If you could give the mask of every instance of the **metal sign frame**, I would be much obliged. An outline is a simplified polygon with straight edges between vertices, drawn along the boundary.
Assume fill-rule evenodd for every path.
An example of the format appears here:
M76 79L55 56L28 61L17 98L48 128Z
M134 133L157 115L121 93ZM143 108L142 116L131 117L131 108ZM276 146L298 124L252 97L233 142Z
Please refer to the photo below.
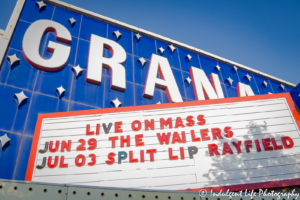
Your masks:
M263 100L283 98L285 99L287 103L295 121L295 125L296 123L299 130L300 126L300 118L299 114L291 97L289 93L285 93L279 94L264 95L232 98L212 100L187 102L167 104L162 104L142 106L128 107L124 107L109 109L101 109L93 110L77 111L58 113L43 114L39 114L33 140L25 180L27 181L31 181L33 175L37 153L43 119L48 118L66 117L82 115L92 115L108 113L115 113L132 111L147 110L151 110L167 108L175 108L187 106L191 106L208 105L228 103L241 102L257 100ZM256 183L235 185L224 186L214 187L208 187L204 189L212 189L216 191L224 190L230 189L230 191L237 191L247 189L274 188L299 185L300 184L300 180L298 177L297 179L281 180ZM194 188L189 190L197 191L201 188Z

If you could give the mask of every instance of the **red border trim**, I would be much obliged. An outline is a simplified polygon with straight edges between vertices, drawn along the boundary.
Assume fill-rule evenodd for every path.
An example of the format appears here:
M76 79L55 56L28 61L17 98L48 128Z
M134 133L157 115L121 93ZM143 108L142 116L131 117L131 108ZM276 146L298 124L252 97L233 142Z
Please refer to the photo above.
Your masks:
M257 100L263 100L281 98L285 98L287 102L298 127L300 130L300 116L291 97L289 93L281 93L279 94L272 94L253 96L239 97L219 99L184 102L176 103L160 104L141 106L127 107L100 109L77 111L66 112L45 114L39 114L34 135L27 169L25 179L25 181L31 181L34 169L35 160L37 151L37 147L39 140L40 134L43 118L71 117L69 116L88 115L99 114L121 112L125 112L145 110L158 109L193 106L206 105L228 103L241 102ZM287 180L273 181L267 182L235 185L215 187L202 188L200 189L204 189L217 191L230 189L230 191L238 191L247 189L274 188L290 186L300 185L300 179L289 179ZM196 188L194 189L187 189L190 191L199 191L200 188Z

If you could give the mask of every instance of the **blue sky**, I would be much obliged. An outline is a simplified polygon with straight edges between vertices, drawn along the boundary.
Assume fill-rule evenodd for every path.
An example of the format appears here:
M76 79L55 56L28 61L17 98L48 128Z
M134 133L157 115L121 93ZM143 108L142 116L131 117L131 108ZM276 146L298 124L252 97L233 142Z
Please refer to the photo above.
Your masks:
M168 0L115 0L111 1L97 0L65 0L63 1L74 5L129 24L161 35L195 47L214 54L239 63L290 82L296 84L300 83L300 1L296 0L242 0ZM0 0L0 29L5 29L17 0Z

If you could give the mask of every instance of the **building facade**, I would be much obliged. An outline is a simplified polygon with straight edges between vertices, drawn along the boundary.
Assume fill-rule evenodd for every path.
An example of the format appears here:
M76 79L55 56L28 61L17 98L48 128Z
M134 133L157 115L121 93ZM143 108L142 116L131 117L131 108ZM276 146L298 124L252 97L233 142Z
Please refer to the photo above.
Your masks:
M45 1L28 0L18 1L15 12L20 13L12 15L10 23L11 27L7 29L4 36L7 46L2 46L3 57L0 69L0 135L2 147L0 154L0 179L25 180L29 158L39 114L111 108L117 108L133 107L173 103L172 107L176 108L176 104L182 102L189 102L208 101L214 99L228 99L236 97L255 96L291 92L295 85L233 62L203 51L144 30L69 5L58 1Z

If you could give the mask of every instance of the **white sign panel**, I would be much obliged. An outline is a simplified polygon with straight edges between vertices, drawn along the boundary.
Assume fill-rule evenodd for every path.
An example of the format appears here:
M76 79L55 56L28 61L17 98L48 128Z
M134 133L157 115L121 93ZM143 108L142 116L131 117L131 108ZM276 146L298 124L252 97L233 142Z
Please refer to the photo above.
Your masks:
M297 123L295 110L289 94L275 94L270 95L202 101L146 106L57 113L40 115L37 124L26 176L26 180L31 181L99 186L136 188L186 190L204 188L212 188L216 189L229 188L233 190L242 189L248 189L260 187L285 186L299 183L300 169L299 163L300 145L299 129Z

